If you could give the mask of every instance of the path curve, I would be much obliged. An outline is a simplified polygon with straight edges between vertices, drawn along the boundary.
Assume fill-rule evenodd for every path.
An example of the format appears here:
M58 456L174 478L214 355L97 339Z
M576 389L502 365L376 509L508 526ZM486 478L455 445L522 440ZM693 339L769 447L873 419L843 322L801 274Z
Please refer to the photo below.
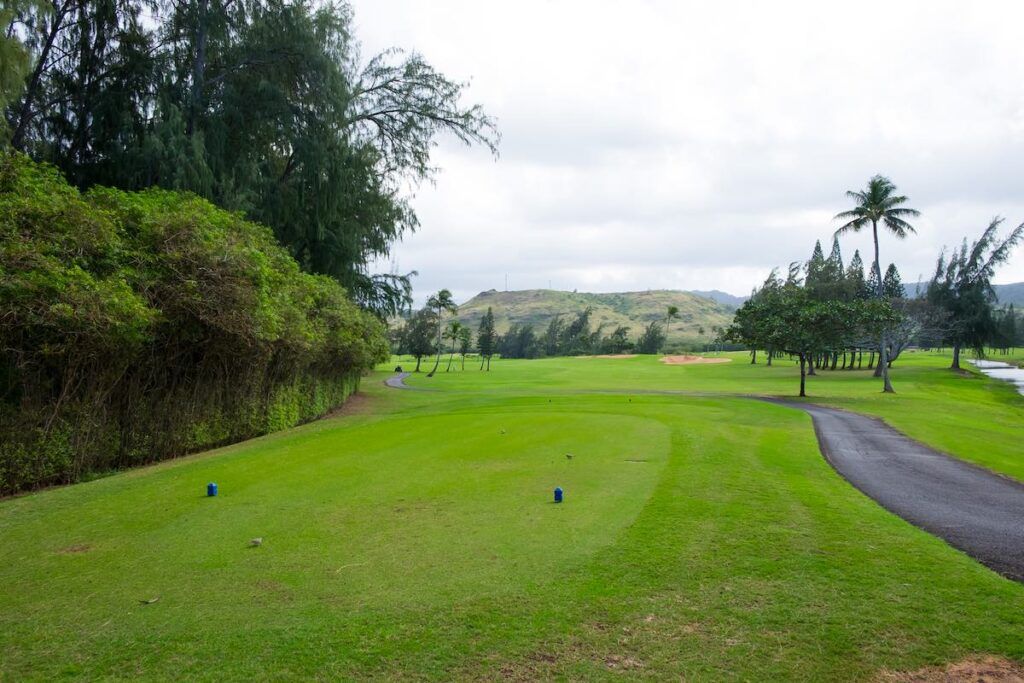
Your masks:
M937 536L1008 578L1024 582L1024 484L936 451L904 435L878 419L818 405L771 400L778 404L803 410L811 415L822 453L835 470L857 488L887 509L919 527Z
M412 374L408 372L401 372L384 380L384 384L390 388L401 389L413 389L408 385L403 381Z

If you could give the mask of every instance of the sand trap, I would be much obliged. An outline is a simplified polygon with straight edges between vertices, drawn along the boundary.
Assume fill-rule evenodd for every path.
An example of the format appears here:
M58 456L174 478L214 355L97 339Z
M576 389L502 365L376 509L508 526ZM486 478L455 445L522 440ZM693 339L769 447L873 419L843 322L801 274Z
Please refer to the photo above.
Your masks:
M732 358L709 358L693 355L674 355L662 357L660 361L669 365L711 364L731 362Z
M881 681L908 683L980 683L1024 683L1024 667L1001 657L988 657L968 659L938 667L926 667L912 672L898 672L884 671L876 680Z
M627 359L636 358L637 354L605 354L599 355L592 356L593 358L608 359Z

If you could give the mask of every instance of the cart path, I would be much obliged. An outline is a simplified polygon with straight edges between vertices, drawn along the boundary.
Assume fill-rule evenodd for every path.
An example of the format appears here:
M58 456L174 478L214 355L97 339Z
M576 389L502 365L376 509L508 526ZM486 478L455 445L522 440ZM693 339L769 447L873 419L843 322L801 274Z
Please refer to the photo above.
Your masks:
M413 389L403 381L412 374L408 372L400 372L392 377L390 377L384 380L384 384L390 388L401 389Z
M803 410L811 415L822 453L833 468L853 485L885 508L917 526L937 536L1008 578L1024 582L1024 484L936 451L902 434L878 419L818 405L772 400L776 404Z

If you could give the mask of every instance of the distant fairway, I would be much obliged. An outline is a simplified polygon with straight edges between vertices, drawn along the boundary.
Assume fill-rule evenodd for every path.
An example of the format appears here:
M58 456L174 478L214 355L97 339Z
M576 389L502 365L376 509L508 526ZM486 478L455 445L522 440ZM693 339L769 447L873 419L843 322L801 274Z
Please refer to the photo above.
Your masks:
M82 484L0 502L0 679L71 677L241 679L371 678L498 679L640 677L644 678L858 680L987 653L1024 661L1024 589L885 511L848 485L822 460L806 414L726 394L794 394L797 378L791 362L752 366L738 353L729 364L666 366L653 357L495 361L489 374L475 370L409 377L409 385L434 391L399 391L383 387L384 371L363 381L367 398L348 414L224 449ZM1024 480L1024 399L996 381L945 372L942 357L918 353L896 363L896 396L882 396L868 372L826 372L808 383L812 397L858 411L882 415L898 429L953 454ZM208 480L220 484L219 498L203 497ZM550 503L555 485L567 491L563 505Z

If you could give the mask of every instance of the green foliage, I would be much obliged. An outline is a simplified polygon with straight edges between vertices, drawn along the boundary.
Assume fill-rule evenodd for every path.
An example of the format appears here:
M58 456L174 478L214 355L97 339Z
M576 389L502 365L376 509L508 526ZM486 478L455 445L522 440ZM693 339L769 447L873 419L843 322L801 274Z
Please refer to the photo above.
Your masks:
M997 230L1004 220L996 217L983 232L980 238L969 247L966 239L947 259L944 252L938 259L935 272L928 286L926 296L930 303L946 312L948 317L942 341L954 347L953 368L959 368L959 353L962 348L970 348L982 355L987 344L1001 341L1000 328L995 311L996 295L990 283L996 268L1007 261L1014 247L1024 236L1024 223L1018 226L1001 240Z
M0 158L0 343L0 433L5 441L0 458L0 492L76 479L86 472L128 466L275 430L317 417L345 400L361 372L388 354L381 323L352 303L343 289L328 277L304 274L268 230L194 196L159 190L131 193L97 187L82 196L51 167L36 164L17 154Z
M447 132L466 144L480 144L495 152L497 135L493 122L479 107L461 103L465 84L448 79L417 55L390 50L360 62L349 7L344 2L195 0L186 3L168 0L53 0L48 14L30 6L17 13L13 27L37 66L20 98L8 111L15 147L56 165L82 190L98 183L131 191L156 186L192 192L268 226L306 271L334 276L360 303L384 316L395 314L410 301L408 275L370 275L367 264L388 252L395 240L418 226L407 198L408 189L433 176L430 153L438 136ZM22 66L4 61L5 72L25 76Z
M636 343L636 349L638 353L645 354L653 354L658 352L665 343L666 337L661 325L658 321L651 321L644 329Z
M502 358L537 358L541 353L540 341L535 334L533 326L528 324L521 326L517 324L513 324L504 335L501 335L498 341L498 352Z
M490 361L497 349L498 337L495 328L494 314L492 309L488 308L480 321L477 334L477 342L482 361L487 363L488 371L490 366Z
M422 358L439 352L439 348L435 343L435 330L437 326L437 313L431 308L424 308L413 315L404 325L401 330L399 349L399 354L408 354L414 356L417 361L416 370L418 373L420 364Z
M773 272L765 283L737 312L733 323L722 337L753 349L763 349L795 355L799 358L801 366L800 396L805 395L804 377L805 365L814 362L816 357L825 357L857 346L860 339L876 337L888 326L894 325L899 319L888 301L877 299L821 299L823 277L813 281L810 276L803 287L792 278L783 283Z

